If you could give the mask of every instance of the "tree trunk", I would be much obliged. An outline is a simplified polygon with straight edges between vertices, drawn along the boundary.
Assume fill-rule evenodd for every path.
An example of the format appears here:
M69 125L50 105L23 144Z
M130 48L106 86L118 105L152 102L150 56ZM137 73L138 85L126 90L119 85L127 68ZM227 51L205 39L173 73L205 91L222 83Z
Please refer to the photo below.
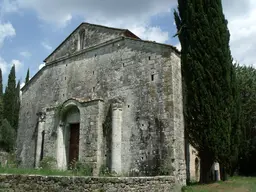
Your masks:
M232 165L230 170L229 173L232 178L235 174L237 170L237 162L234 166L234 164Z
M222 181L226 181L227 179L227 172L225 166L222 165L224 164L220 164L220 177Z
M210 183L212 180L212 175L211 173L212 169L211 169L213 164L213 160L212 160L206 155L201 155L200 158L200 183Z

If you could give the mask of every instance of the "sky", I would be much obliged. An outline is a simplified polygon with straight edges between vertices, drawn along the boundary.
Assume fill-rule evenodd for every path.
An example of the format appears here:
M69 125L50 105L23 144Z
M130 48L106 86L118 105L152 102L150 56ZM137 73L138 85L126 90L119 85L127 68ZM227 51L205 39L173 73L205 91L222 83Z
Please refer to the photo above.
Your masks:
M44 65L43 60L73 31L81 22L85 22L104 25L114 27L128 29L141 38L145 40L150 40L162 43L170 44L180 48L179 40L173 37L176 32L176 28L173 16L173 10L177 8L177 0L79 0L0 0L0 68L2 69L5 86L11 66L15 64L16 70L16 78L22 82L24 81L28 67L32 76ZM228 26L231 34L230 45L233 58L241 64L248 65L256 67L256 34L256 0L222 0L224 13L228 21Z

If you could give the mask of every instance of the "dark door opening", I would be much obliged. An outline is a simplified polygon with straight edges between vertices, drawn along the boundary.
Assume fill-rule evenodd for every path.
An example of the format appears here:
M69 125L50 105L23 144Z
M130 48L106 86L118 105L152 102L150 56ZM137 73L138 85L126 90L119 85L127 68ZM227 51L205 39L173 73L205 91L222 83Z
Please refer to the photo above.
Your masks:
M73 168L75 163L78 159L79 153L79 123L75 124L70 124L70 131L69 148L69 168Z
M41 147L40 160L41 162L43 160L44 152L44 143L45 131L44 131L40 134L42 134L42 142Z

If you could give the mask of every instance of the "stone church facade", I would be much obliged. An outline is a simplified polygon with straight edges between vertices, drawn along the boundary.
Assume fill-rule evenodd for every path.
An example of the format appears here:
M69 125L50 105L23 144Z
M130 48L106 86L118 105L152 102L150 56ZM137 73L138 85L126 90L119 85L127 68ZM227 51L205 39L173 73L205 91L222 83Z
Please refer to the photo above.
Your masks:
M135 176L174 175L178 183L185 184L186 176L186 170L184 150L184 131L181 70L179 53L173 46L142 40L128 30L107 27L85 23L81 23L45 60L45 66L22 88L21 105L17 143L17 157L21 167L39 167L40 161L46 157L50 157L56 159L56 168L65 170L73 160L82 162L92 167L94 176L98 174L102 166L106 166L113 172Z

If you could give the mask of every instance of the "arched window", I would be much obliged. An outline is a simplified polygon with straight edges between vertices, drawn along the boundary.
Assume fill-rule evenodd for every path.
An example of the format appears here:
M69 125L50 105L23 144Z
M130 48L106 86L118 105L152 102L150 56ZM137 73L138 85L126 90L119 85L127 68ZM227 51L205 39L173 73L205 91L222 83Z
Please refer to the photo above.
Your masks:
M85 31L86 30L82 29L79 34L80 42L80 49L81 51L84 47L85 37Z

